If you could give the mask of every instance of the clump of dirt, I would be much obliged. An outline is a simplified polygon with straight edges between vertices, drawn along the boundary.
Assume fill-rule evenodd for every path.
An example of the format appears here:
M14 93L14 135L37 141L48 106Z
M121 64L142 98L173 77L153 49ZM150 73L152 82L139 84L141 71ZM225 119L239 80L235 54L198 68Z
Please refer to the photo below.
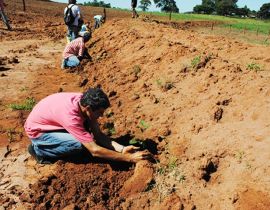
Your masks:
M101 159L94 159L89 152L85 151L78 156L74 156L57 162L56 171L51 175L30 186L31 191L21 195L20 199L26 206L30 206L34 209L40 209L57 208L59 209L68 208L72 205L76 209L114 209L122 203L124 202L126 197L140 193L147 189L148 185L153 178L154 169L151 162L143 161L139 162L135 165L130 163L120 162L107 162ZM130 135L115 138L115 141L120 142L125 145L129 145ZM153 147L149 140L146 140L146 147Z
M133 172L130 165L126 165L124 171L123 166L126 163L117 163L120 165L111 165L108 163L97 163L81 164L58 162L57 171L51 176L31 186L31 193L28 195L22 195L21 200L26 203L31 205L32 209L47 209L52 208L62 209L70 205L75 205L75 208L84 209L115 209L120 203L124 201L124 197L119 197L119 191L127 179L132 176Z
M6 63L7 58L8 60L7 56L3 57L0 57L0 65L5 65Z
M214 113L214 119L217 123L218 122L222 119L223 113L223 109L219 107L218 107L216 111Z

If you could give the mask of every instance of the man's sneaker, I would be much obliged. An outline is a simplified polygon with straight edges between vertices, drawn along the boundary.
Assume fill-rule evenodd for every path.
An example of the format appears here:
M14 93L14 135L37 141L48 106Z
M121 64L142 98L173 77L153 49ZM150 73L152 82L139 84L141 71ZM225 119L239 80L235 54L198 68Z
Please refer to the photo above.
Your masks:
M33 158L40 164L52 164L53 162L52 160L46 159L37 155L34 149L32 144L31 143L28 147L28 151Z

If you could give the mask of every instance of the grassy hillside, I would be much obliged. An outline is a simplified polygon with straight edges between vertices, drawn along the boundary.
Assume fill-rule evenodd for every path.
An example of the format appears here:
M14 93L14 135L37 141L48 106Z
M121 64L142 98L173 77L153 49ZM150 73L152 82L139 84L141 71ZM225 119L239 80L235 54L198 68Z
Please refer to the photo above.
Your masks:
M172 20L179 21L190 21L194 20L199 21L199 20L206 21L218 21L223 23L222 26L227 27L231 27L235 29L243 30L244 29L252 31L257 31L257 29L259 33L268 34L270 31L270 21L265 21L247 18L235 18L220 16L214 15L194 14L179 14L173 13L172 16ZM167 13L156 12L152 12L150 13L148 12L144 14L150 14L160 16L167 17L170 15Z

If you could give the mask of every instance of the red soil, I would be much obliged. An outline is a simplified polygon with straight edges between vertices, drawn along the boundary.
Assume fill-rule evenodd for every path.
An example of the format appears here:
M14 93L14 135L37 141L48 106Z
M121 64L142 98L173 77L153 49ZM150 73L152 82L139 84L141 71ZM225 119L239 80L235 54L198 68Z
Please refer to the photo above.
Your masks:
M61 54L65 45L65 28L62 18L64 5L50 2L31 0L27 1L27 12L22 12L21 2L11 0L7 9L14 31L9 32L0 26L1 47L0 52L0 162L0 205L7 209L184 209L266 209L270 206L269 163L269 136L270 130L269 105L270 87L269 74L270 66L269 47L247 43L226 35L213 35L200 31L199 26L209 26L210 22L170 23L145 17L135 20L130 18L131 13L108 10L108 22L93 33L93 38L88 44L89 51L93 58L93 62L83 62L82 66L71 71L64 71L60 69ZM62 91L83 91L89 87L100 85L110 97L112 106L105 117L100 121L102 129L106 132L105 123L113 123L116 133L113 137L118 138L131 135L149 142L150 151L156 152L157 163L153 164L142 162L134 166L127 166L122 163L112 163L91 159L78 163L60 161L50 166L37 165L26 151L29 141L23 130L23 124L29 111L11 111L9 104L21 103L28 97L34 97L37 101L50 94ZM92 20L93 15L100 13L103 9L82 7L86 19ZM255 62L261 69L253 70L247 67ZM125 144L129 139L123 138Z

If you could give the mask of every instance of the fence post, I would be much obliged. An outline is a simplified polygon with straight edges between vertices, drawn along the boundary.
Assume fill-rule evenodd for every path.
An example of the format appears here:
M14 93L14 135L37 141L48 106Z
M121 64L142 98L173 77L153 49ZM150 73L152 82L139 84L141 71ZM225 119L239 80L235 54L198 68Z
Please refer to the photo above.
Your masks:
M171 20L171 14L172 12L170 10L169 17L170 22Z
M214 23L212 23L211 25L211 29L213 32L214 28Z
M25 0L23 0L23 11L26 11Z
M106 8L104 6L103 10L104 18L104 22L106 22L107 15L106 14Z
M231 31L232 25L230 23L230 33Z

